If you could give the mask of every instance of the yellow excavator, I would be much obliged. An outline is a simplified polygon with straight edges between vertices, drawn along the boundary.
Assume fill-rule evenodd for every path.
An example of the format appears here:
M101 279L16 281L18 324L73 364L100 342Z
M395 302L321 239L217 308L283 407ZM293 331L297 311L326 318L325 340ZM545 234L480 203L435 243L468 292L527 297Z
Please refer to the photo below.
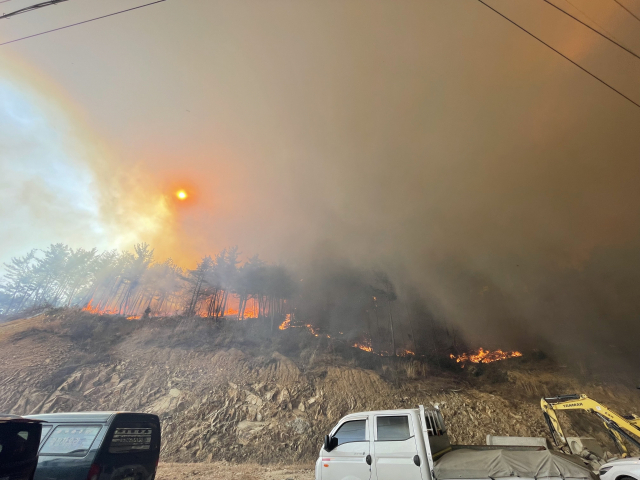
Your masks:
M635 415L623 416L614 412L583 394L571 394L541 399L541 406L545 420L550 430L555 443L560 448L569 446L555 411L568 410L580 410L595 414L603 421L604 425L618 448L622 457L628 457L628 451L624 439L640 451L640 442L636 437L640 438L640 417Z

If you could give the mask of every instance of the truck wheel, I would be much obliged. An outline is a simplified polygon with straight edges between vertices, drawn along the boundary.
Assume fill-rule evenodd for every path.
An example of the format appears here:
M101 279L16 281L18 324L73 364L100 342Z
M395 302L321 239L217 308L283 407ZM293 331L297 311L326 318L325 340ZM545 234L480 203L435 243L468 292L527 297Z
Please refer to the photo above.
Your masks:
M615 480L639 480L633 477L627 476L626 476L623 476L619 477Z

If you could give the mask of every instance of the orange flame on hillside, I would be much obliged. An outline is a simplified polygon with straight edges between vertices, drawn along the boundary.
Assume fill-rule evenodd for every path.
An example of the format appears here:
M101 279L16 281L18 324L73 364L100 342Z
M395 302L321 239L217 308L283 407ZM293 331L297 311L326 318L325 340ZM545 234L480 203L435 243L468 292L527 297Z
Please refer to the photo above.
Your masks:
M323 334L319 333L319 329L316 328L309 324L305 325L305 326L314 336L318 337L322 336L327 338L331 338L331 336L327 334Z
M290 322L290 315L287 315L284 322L279 326L279 330L285 330L291 327Z
M249 318L254 319L259 317L259 313L258 304L254 299L249 299L245 304L242 318L238 320L243 320ZM239 313L239 302L237 298L233 299L228 302L233 304L227 307L227 309L224 314L225 317L238 317Z
M114 309L99 309L97 306L95 307L92 305L93 299L81 310L87 312L94 314L103 315L116 315L120 312Z
M257 304L254 304L252 308L245 308L244 314L244 318L248 318L255 319L259 317L259 314Z
M291 325L291 314L287 314L283 323L278 326L279 330L286 330L290 328L298 328L303 326L298 325ZM312 324L305 324L304 327L308 329L310 333L317 337L324 336L322 337L331 338L329 334L323 334L319 333L319 329L315 328Z
M407 349L404 349L398 352L398 356L404 357L407 356L415 356L415 352L412 351Z
M455 359L457 363L464 363L468 362L477 363L491 363L497 361L508 359L508 358L521 357L522 353L518 351L507 352L500 350L492 351L479 348L477 353L465 353L457 356L450 354L450 359Z
M361 341L363 342L358 342L354 343L353 347L356 348L360 349L364 351L372 353L373 351L371 340L367 338Z

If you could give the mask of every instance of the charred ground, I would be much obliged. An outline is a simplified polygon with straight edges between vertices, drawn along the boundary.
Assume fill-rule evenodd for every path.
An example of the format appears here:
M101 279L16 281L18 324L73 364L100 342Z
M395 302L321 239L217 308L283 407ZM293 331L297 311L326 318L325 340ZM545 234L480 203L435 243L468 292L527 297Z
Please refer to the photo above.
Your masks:
M538 405L541 396L578 392L590 395L621 413L640 412L640 394L621 378L600 379L583 370L563 366L540 352L524 352L524 356L484 365L467 364L464 369L446 356L393 358L383 357L354 348L345 340L315 335L304 327L273 332L267 320L230 321L180 317L129 320L116 316L99 316L72 309L57 309L0 325L0 347L5 361L0 364L0 411L20 414L80 410L139 410L160 414L163 425L163 461L310 462L315 458L322 437L345 413L361 410L412 407L418 404L441 404L454 443L484 444L486 434L507 435L549 436ZM609 440L602 428L583 414L565 418L571 434L594 435L605 443Z

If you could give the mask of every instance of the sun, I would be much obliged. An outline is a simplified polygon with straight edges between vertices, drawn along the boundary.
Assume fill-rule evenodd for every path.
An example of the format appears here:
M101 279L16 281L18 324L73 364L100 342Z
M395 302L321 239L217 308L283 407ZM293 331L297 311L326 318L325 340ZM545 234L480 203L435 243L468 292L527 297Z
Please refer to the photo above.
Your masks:
M176 197L181 200L185 200L188 196L188 195L185 190L178 190L180 191L176 192Z

